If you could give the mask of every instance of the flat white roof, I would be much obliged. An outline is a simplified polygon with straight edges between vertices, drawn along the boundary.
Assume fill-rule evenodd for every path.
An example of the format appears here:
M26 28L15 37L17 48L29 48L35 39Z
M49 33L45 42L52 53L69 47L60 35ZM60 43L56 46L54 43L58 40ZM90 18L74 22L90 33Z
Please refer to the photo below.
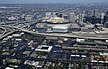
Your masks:
M11 36L17 37L21 36L21 34L14 34Z
M37 51L46 52L50 52L52 48L52 46L43 45L39 45L35 50ZM48 47L48 49L41 49L44 47Z
M108 56L108 53L100 53L100 55Z

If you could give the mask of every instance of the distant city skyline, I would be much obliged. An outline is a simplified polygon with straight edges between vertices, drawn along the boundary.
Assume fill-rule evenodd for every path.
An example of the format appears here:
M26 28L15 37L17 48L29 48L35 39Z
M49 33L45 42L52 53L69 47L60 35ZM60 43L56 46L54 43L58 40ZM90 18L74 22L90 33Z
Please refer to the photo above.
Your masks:
M0 0L0 3L3 4L26 4L39 3L64 3L68 4L75 3L108 3L108 0Z

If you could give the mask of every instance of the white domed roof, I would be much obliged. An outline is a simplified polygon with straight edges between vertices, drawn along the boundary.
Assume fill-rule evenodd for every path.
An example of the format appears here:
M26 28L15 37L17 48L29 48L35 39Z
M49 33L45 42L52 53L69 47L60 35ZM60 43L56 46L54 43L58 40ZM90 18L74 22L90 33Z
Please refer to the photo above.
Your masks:
M17 18L12 16L7 19L9 20L17 20L15 19Z
M66 20L64 18L56 17L52 17L54 18L49 18L51 19L47 20L49 22L58 23L62 23Z

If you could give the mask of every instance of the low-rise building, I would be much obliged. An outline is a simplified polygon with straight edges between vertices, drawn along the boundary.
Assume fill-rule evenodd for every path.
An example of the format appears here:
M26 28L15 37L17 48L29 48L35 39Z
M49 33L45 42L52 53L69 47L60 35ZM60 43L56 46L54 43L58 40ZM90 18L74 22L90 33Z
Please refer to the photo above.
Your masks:
M50 52L52 48L52 46L43 45L39 45L35 50L35 51L44 52Z

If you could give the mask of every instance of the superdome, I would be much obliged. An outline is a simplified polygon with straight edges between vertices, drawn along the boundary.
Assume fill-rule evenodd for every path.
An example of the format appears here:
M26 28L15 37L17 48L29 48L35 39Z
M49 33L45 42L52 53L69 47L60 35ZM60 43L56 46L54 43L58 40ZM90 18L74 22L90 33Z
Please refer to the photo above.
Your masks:
M51 19L47 20L47 28L48 26L47 30L49 31L56 32L68 32L68 29L70 25L69 21L63 18L57 17L52 17L54 18L49 18Z

